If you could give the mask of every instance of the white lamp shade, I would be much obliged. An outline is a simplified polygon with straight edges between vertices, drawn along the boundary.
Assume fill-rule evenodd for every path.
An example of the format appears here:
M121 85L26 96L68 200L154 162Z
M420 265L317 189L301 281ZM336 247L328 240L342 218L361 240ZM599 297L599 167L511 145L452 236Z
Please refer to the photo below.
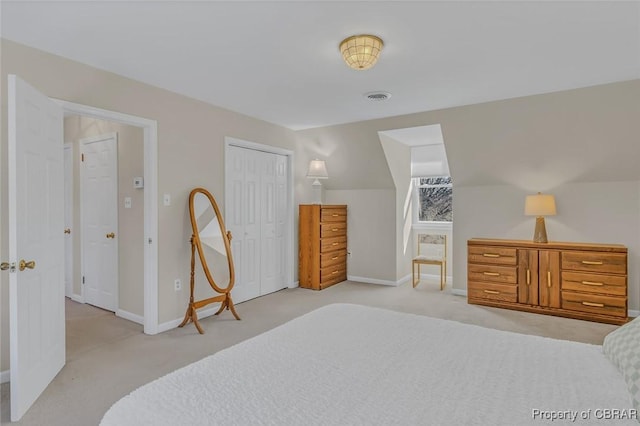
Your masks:
M535 195L530 195L526 197L525 204L525 215L530 216L551 216L556 215L556 208L555 199L553 195L547 194L543 194L539 193Z
M308 171L307 176L308 178L321 179L327 179L328 177L325 161L316 159L310 162Z

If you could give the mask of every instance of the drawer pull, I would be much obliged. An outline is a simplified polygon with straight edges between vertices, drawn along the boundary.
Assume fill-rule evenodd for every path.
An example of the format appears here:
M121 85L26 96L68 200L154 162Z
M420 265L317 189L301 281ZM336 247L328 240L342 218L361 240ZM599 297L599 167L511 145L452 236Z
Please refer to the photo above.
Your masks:
M596 286L603 286L604 284L603 282L599 282L585 281L581 281L581 283L585 285Z
M336 232L340 229L336 228L332 228L333 233L334 232Z
M338 242L334 242L333 244L332 242L332 246L335 246L339 244Z
M580 263L587 265L603 265L603 262L601 261L590 261L584 260Z
M340 272L337 270L335 271L333 271L332 274L337 274Z
M483 253L483 257L495 258L499 258L500 256L500 254L487 253Z
M489 276L500 276L500 273L492 272L483 272L484 275Z
M526 272L526 284L529 285L531 284L531 274L529 269L527 269Z
M549 270L547 273L547 287L550 288L552 287L552 280L551 273Z
M333 216L331 217L338 217L339 215L335 213L331 215Z
M583 302L582 301L582 305L592 307L596 307L603 308L605 305L601 303Z
M485 290L487 289L483 290L485 292L483 293L498 295L496 294L500 294L500 292L499 291L491 290Z
M335 256L330 259L332 260L336 260L340 257L337 256Z

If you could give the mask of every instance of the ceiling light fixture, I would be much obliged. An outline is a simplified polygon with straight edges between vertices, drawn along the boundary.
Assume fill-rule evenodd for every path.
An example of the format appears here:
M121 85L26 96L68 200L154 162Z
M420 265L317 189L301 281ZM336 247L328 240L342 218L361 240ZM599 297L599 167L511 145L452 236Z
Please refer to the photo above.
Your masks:
M345 39L340 43L340 51L345 61L349 67L358 70L365 70L374 66L377 61L383 46L383 42L379 37L365 34L352 36Z

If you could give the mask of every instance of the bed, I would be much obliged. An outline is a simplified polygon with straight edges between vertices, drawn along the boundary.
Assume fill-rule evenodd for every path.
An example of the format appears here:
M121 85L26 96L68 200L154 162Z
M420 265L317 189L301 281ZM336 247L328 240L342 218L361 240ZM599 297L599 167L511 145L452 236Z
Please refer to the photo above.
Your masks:
M444 320L351 304L334 304L320 308L262 334L184 367L139 388L115 403L102 418L101 426L154 425L492 425L549 424L600 424L615 417L615 425L637 425L633 403L623 373L602 353L604 347L495 330Z

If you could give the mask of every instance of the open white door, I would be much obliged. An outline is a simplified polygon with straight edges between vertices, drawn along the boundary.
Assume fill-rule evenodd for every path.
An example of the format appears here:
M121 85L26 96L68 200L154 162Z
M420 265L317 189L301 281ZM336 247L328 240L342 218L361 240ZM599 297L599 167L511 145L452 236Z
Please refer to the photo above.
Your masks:
M64 260L63 114L61 107L14 75L8 77L8 155L9 261L12 266L10 273L10 370L11 420L16 421L20 419L65 364Z

